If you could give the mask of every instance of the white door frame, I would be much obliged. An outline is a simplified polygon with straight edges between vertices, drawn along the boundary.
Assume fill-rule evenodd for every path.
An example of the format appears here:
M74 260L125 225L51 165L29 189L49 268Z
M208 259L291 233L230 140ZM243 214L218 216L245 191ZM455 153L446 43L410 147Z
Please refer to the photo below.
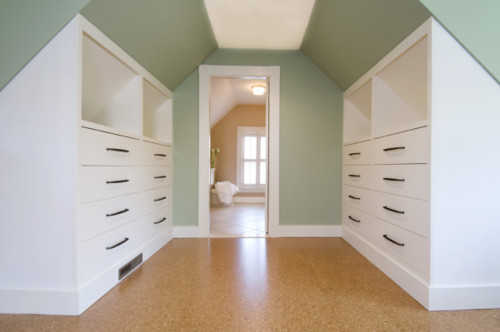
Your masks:
M210 229L209 219L210 215L210 202L209 198L210 182L210 86L211 77L265 77L269 80L268 89L269 99L267 119L269 156L267 197L268 219L268 228L269 236L278 237L279 219L279 121L280 99L280 66L233 66L199 65L199 164L198 187L198 231L199 237L209 237Z

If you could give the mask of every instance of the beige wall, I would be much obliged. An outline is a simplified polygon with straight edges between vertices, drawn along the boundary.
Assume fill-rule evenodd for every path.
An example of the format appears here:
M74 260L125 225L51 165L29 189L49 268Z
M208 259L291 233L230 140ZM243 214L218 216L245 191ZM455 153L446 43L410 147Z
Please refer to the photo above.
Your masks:
M266 127L266 110L265 105L237 105L211 129L211 148L219 148L220 152L216 159L215 182L226 181L236 184L237 139L237 126L262 127Z

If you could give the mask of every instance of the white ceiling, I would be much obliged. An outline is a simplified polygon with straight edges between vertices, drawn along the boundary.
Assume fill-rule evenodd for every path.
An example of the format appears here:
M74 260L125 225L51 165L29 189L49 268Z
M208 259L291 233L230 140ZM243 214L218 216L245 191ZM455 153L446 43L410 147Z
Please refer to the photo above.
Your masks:
M311 14L315 0L204 0L208 14L219 48L267 49L285 49L296 50L300 48Z
M210 122L211 128L217 124L223 117L237 105L266 105L266 93L262 96L256 96L251 93L251 89L252 85L262 85L266 86L266 79L261 79L228 78L211 78L210 103Z

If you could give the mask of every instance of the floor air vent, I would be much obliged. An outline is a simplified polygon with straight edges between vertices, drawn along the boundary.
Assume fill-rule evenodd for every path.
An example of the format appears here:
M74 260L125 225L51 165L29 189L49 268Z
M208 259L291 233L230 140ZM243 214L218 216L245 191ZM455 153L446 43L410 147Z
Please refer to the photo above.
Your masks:
M118 277L120 281L123 277L124 277L136 267L142 263L143 259L143 254L141 253L133 259L120 268L119 270Z

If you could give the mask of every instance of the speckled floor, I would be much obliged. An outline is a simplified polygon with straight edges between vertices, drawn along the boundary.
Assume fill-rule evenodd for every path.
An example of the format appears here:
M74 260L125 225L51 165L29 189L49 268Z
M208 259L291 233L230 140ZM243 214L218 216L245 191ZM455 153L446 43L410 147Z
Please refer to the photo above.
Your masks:
M235 204L232 206L216 206L210 208L210 237L266 237L265 212L265 204Z
M485 310L442 312L429 312L414 300L340 238L223 238L219 239L174 239L80 316L0 315L0 331L7 331L500 331L500 310Z

